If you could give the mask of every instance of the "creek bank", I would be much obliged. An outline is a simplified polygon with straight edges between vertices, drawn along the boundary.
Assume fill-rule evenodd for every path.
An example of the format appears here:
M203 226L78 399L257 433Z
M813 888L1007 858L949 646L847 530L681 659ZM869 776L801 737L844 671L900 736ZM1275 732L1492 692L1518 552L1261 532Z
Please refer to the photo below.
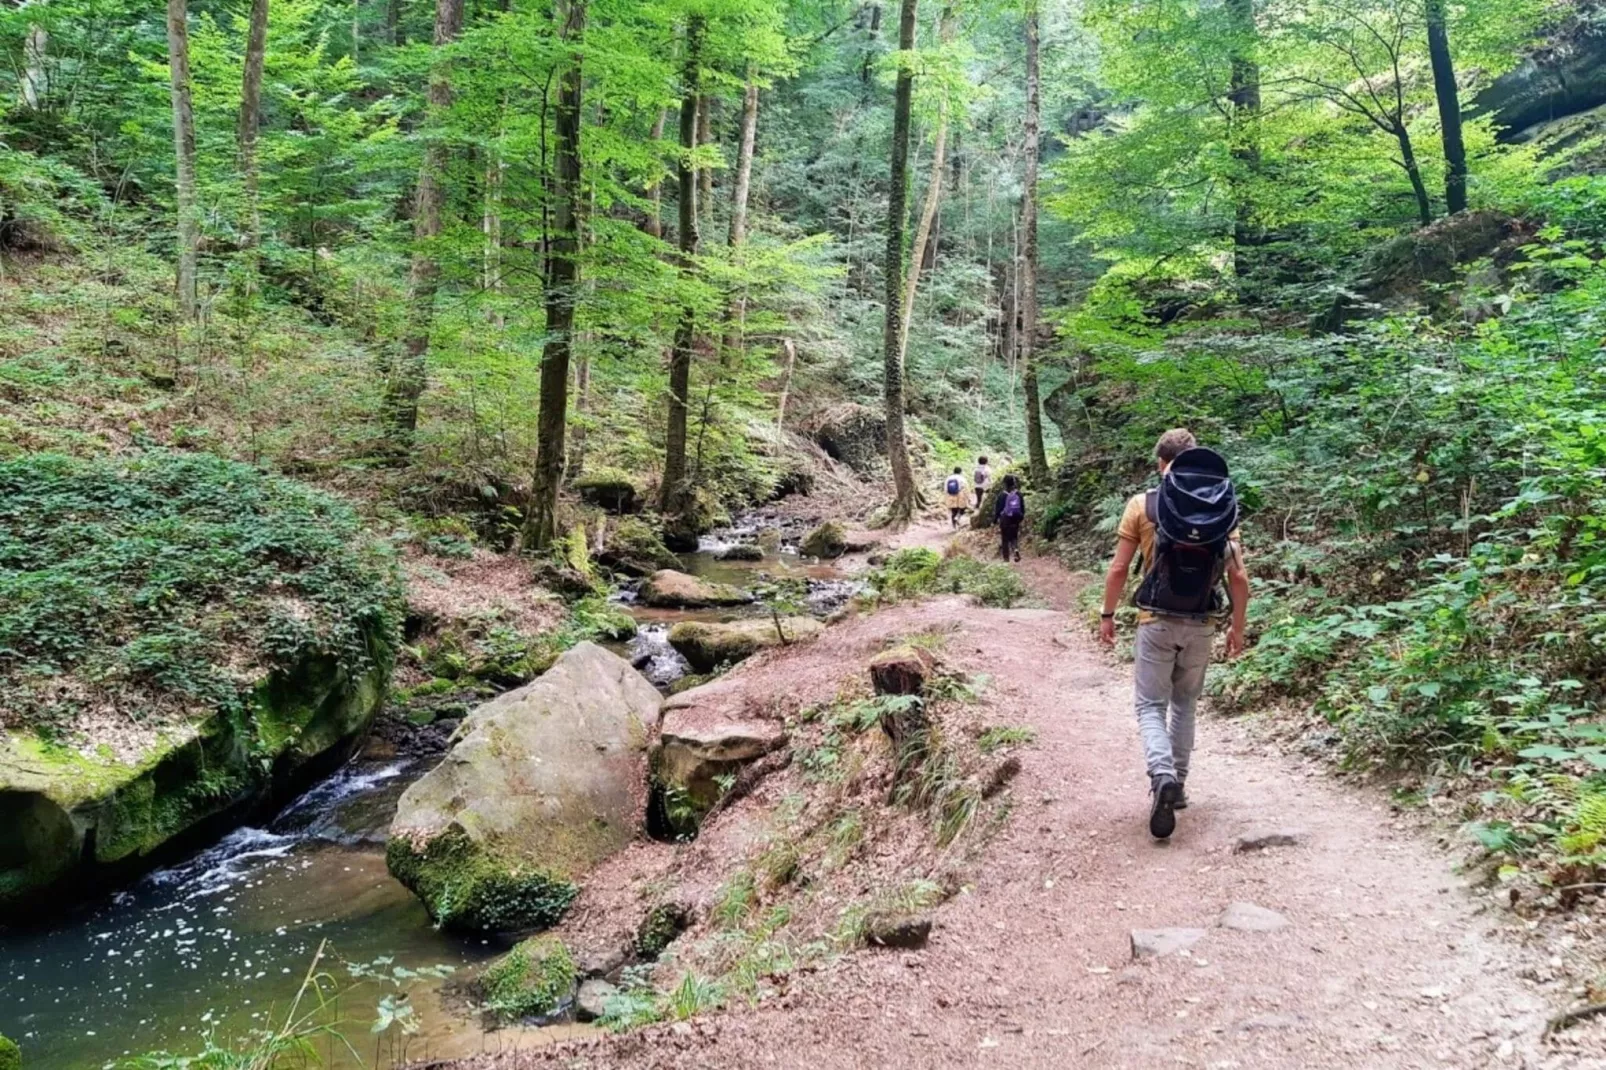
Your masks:
M777 619L757 618L726 623L684 622L674 625L668 632L667 641L686 661L696 673L711 673L722 665L734 664L762 650L782 647L816 638L825 626L813 618L792 616Z

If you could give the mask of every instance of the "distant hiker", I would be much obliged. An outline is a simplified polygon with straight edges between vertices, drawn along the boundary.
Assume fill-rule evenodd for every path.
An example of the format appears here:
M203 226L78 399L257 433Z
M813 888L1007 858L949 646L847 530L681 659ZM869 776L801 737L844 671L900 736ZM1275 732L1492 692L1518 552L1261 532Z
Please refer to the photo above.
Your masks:
M945 480L944 490L946 503L950 513L951 528L957 529L961 517L968 511L970 504L964 485L962 467L956 466L951 475Z
M975 507L979 509L982 505L985 494L992 481L992 476L986 455L977 458L977 466L973 473L973 485L975 496Z
M1019 488L1017 477L1011 474L1004 476L1001 492L995 502L995 519L1001 532L1001 559L1020 561L1019 542L1020 531L1025 515L1024 495Z
M1196 705L1203 688L1218 623L1227 618L1227 655L1232 658L1242 651L1250 589L1238 536L1238 505L1225 461L1211 450L1199 448L1192 432L1176 428L1160 436L1155 450L1162 486L1129 499L1119 525L1117 548L1107 574L1101 618L1101 642L1114 645L1114 614L1134 555L1141 555L1142 580L1133 600L1139 609L1134 676L1135 705L1151 784L1150 832L1156 839L1167 839L1175 829L1175 810L1188 807L1185 785L1194 742Z

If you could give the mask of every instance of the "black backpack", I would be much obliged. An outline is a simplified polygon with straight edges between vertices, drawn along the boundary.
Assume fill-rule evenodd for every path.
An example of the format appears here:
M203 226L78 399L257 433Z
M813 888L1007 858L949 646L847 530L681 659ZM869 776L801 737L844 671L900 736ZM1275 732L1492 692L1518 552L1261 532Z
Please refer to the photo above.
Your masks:
M1156 527L1154 558L1133 600L1139 608L1164 615L1204 620L1225 610L1228 601L1222 586L1230 537L1239 524L1239 507L1225 461L1210 449L1194 448L1181 453L1172 463L1159 488L1145 495L1146 516Z

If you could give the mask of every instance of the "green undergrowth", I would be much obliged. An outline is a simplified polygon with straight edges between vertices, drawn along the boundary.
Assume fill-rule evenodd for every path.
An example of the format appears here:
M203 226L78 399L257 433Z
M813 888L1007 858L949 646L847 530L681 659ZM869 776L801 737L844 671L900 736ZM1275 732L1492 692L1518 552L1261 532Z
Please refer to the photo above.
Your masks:
M1008 565L1000 562L985 562L964 554L945 557L930 549L917 547L897 551L881 566L870 573L869 582L877 601L891 603L937 594L964 594L973 596L984 606L1007 608L1017 605L1026 600L1028 592L1018 573Z
M387 667L400 634L400 595L392 554L364 534L350 508L317 490L221 458L158 451L128 457L82 460L43 453L0 463L0 690L6 694L0 725L54 734L90 711L112 710L133 723L243 710L253 687L270 670L296 668L315 658L331 659L353 680L378 662Z
M1212 675L1219 708L1311 710L1347 768L1406 771L1464 820L1495 870L1556 885L1606 876L1606 655L1606 349L1605 223L1597 211L1548 228L1502 271L1479 264L1458 298L1463 307L1499 310L1480 320L1399 314L1332 336L1193 326L1167 337L1152 333L1104 347L1098 382L1083 392L1093 413L1104 391L1119 390L1127 423L1092 428L1097 436L1061 474L1061 510L1079 521L1061 526L1069 557L1091 560L1107 553L1124 496L1140 487L1155 434L1184 423L1229 457L1246 511L1244 538L1255 586L1249 654Z

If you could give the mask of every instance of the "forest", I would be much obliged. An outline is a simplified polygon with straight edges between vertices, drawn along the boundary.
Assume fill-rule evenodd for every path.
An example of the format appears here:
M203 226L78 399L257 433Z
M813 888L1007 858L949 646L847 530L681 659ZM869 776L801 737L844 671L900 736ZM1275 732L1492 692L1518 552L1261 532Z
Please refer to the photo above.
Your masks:
M728 621L645 616L637 608L761 605L781 648L823 616L822 590L866 598L855 575L805 571L933 517L945 476L986 456L1026 488L1028 549L1073 569L1102 569L1126 498L1152 477L1155 436L1184 425L1231 462L1254 589L1247 654L1211 676L1215 711L1261 714L1349 775L1390 777L1398 805L1432 810L1487 879L1564 914L1606 876L1606 3L1570 0L165 0L13 0L0 6L0 575L0 993L34 937L6 927L70 885L112 889L209 845L327 778L359 738L438 732L437 754L464 713L599 644ZM885 599L902 584L1013 606L1026 593L1002 566L909 558L902 550L867 581ZM30 1067L113 1065L123 1048L39 1046L80 1026L0 1013ZM524 884L492 905L443 907L392 837L388 870L424 900L438 929L538 895ZM658 824L677 833L730 804L670 796ZM655 593L662 571L707 558L698 594ZM677 663L698 683L739 657L686 653ZM547 924L569 905L572 883L539 891ZM159 1051L203 1039L151 1032L129 1041ZM755 538L763 573L725 572ZM657 1018L680 997L642 985ZM1096 615L1086 594L1070 610L1079 633Z

